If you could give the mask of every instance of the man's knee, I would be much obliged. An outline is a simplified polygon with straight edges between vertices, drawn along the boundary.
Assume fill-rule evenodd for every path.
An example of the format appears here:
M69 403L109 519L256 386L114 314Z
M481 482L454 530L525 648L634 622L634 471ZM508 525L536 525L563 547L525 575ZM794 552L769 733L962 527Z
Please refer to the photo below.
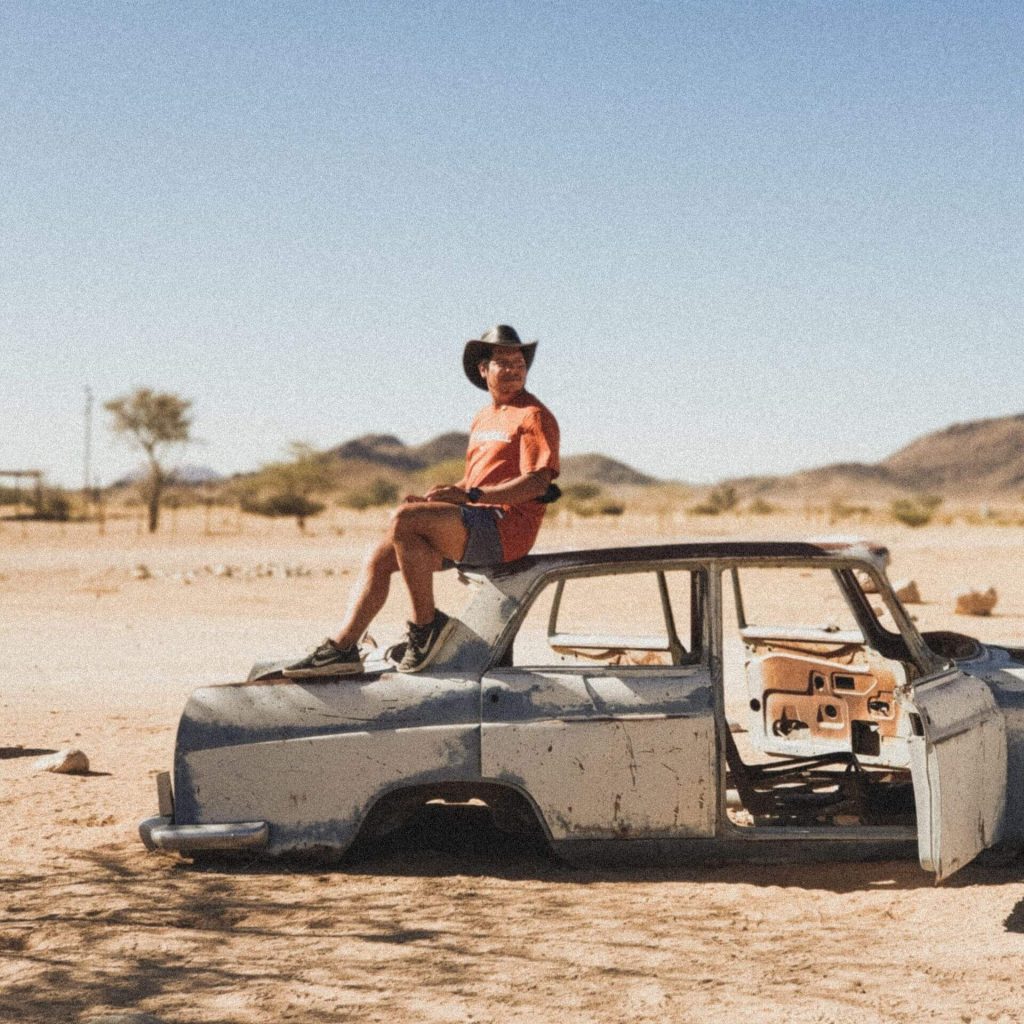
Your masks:
M390 536L399 540L413 536L430 536L435 529L444 522L460 519L461 514L458 506L435 503L411 503L401 506L392 514Z

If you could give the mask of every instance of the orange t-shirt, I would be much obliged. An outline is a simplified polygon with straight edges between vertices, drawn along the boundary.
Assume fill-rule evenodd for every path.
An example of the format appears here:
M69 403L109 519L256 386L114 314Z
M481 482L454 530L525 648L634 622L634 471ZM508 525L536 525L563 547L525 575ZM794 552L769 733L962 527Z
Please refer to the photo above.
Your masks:
M472 423L462 484L466 489L502 483L531 472L549 468L557 477L559 470L559 427L553 414L532 395L524 391L508 403L499 407L490 404L478 412ZM512 561L525 555L534 544L547 506L535 501L513 505L481 505L500 509L498 529L505 561Z

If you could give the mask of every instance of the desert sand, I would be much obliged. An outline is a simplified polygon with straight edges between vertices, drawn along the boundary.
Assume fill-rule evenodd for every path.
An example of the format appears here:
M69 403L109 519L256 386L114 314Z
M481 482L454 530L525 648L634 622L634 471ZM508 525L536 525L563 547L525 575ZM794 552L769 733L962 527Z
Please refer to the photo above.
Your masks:
M154 774L170 768L177 717L191 688L242 678L256 658L300 653L332 629L364 546L383 522L383 515L328 513L301 536L293 523L179 513L152 539L132 519L110 522L101 537L95 524L0 524L0 1021L76 1021L110 1010L146 1011L168 1022L387 1021L732 1022L1016 1022L1024 1019L1024 862L969 867L939 887L913 862L787 867L740 866L652 870L581 870L552 861L543 851L481 831L430 823L356 863L326 870L266 864L208 868L144 851L135 831L138 820L155 812ZM915 578L926 602L913 609L922 629L948 628L1024 645L1023 530L1019 527L937 525L915 530L883 522L835 526L805 515L691 517L681 514L569 522L564 515L542 533L540 547L573 547L702 536L801 537L852 531L891 545L893 579ZM950 593L964 583L995 584L1001 599L991 619L954 617ZM88 754L93 772L84 776L40 775L33 766L43 753L74 745ZM383 643L399 634L406 607L399 587L374 632ZM440 604L457 611L464 594L449 572L439 583Z

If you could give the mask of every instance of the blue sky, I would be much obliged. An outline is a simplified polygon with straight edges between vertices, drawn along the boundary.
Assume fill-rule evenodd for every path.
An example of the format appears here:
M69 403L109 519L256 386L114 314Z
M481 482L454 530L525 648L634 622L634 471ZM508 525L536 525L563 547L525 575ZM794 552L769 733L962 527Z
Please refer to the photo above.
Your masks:
M560 417L566 454L599 450L663 477L700 481L850 460L876 461L923 433L960 421L1024 411L1024 191L1024 10L1017 3L634 3L30 3L0 5L0 367L0 468L38 467L63 484L82 484L84 386L95 392L93 475L107 483L137 458L108 432L101 402L142 385L192 398L197 442L183 457L230 473L280 457L293 439L325 447L366 432L392 432L411 444L466 425L483 397L460 374L462 343L499 320L541 340L530 386Z

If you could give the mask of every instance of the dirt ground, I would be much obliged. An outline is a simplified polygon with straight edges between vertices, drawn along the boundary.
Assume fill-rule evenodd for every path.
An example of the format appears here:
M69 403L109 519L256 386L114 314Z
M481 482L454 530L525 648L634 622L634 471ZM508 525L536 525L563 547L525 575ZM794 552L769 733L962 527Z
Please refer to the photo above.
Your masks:
M177 718L191 688L242 677L257 657L300 653L332 629L363 548L383 519L371 513L317 520L303 537L292 523L178 515L152 540L131 520L109 523L102 537L94 525L0 525L0 1021L75 1021L112 1009L148 1011L168 1022L387 1021L732 1022L1024 1022L1024 863L967 868L939 887L914 862L788 867L739 866L666 870L583 870L559 864L537 849L458 822L431 820L356 864L324 871L269 864L208 868L145 852L135 832L138 820L155 812L154 774L170 767ZM927 603L913 609L922 628L950 628L1024 645L1024 585L1021 528L936 526L915 531L881 523L854 528L893 547L892 579L915 578ZM801 516L691 518L659 516L546 525L540 546L553 548L701 536L807 537L841 530ZM995 584L1001 597L992 619L953 617L949 594L962 583ZM70 745L88 753L93 772L79 777L33 772L38 755ZM397 590L375 632L386 643L400 632L405 606ZM448 573L438 586L441 606L458 608L462 591Z

